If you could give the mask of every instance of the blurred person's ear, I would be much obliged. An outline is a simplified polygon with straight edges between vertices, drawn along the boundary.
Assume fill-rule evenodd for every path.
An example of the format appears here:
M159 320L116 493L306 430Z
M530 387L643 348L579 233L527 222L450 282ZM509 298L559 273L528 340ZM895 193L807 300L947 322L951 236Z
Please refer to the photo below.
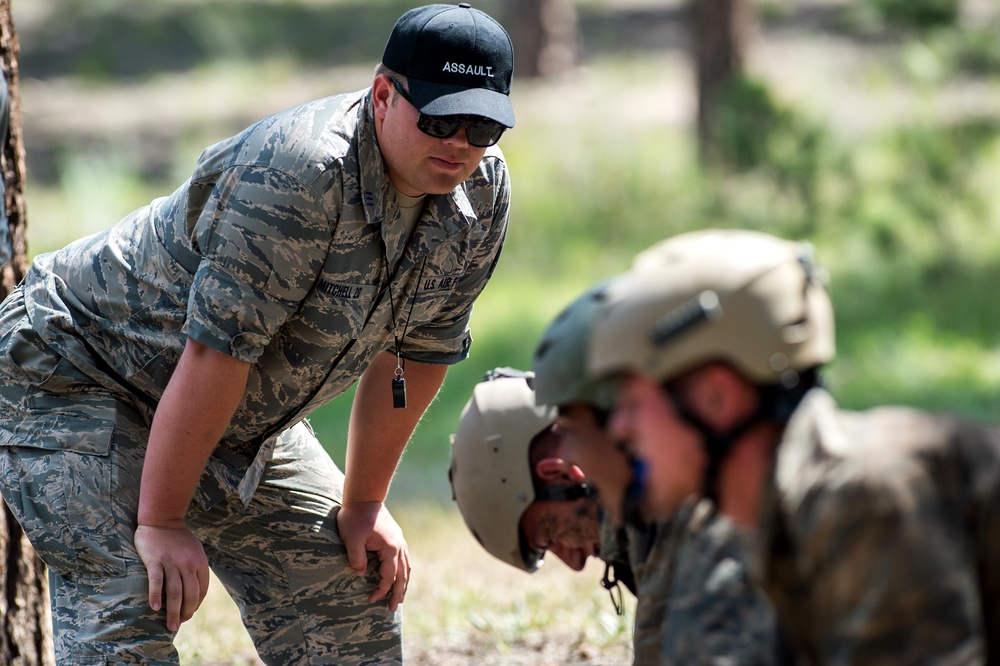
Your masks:
M582 483L586 478L582 470L578 466L569 464L561 458L555 457L547 457L538 461L535 471L538 478L543 481L550 483L556 483L562 481L567 481L573 483Z
M754 387L727 363L711 363L694 372L683 380L684 399L689 409L691 409L710 426L720 431L728 429L741 421L755 409L757 400Z

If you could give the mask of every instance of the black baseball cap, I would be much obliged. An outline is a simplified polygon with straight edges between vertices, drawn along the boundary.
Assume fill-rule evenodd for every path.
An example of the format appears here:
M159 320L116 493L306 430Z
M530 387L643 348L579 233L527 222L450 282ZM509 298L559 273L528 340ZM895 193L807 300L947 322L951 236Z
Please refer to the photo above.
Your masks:
M509 128L514 126L514 112L509 98L513 68L513 50L511 40L502 26L490 16L464 2L456 5L434 4L419 7L406 12L396 23L385 47L382 62L385 66L407 77L409 94L415 107L422 113L433 116L466 114L489 118Z

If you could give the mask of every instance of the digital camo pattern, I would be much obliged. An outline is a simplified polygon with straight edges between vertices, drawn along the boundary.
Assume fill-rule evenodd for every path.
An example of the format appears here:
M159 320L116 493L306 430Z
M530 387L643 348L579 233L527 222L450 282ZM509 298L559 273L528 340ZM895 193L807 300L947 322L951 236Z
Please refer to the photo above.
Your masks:
M187 522L205 545L212 568L242 611L244 622L262 659L269 664L332 664L350 666L402 663L402 610L389 611L386 599L370 604L367 597L379 581L377 556L370 554L367 575L358 577L347 564L346 551L336 531L336 515L342 498L344 477L305 422L301 423L279 436L258 488L246 507L235 495L207 511L191 510Z
M633 639L634 654L633 663L640 665L660 663L661 644L660 637L663 631L664 616L670 584L671 554L664 546L671 529L672 520L647 526L627 528L629 537L629 553L636 574L637 598Z
M838 410L829 394L818 388L807 395L790 422L780 445L775 473L763 505L759 546L760 574L771 597L798 662L830 664L987 664L1000 660L1000 431L946 416L935 416L903 408L881 408L861 413Z
M372 555L366 576L358 577L346 563L346 551L336 532L336 512L342 497L343 475L304 422L280 435L258 488L247 505L235 494L205 511L194 505L187 515L189 526L204 543L211 567L241 609L248 630L265 664L283 665L304 663L357 665L401 663L401 611L391 612L384 600L371 605L366 599L378 580L378 562ZM123 664L177 664L178 657L165 623L165 611L155 612L149 608L147 574L132 544L142 465L141 453L148 434L143 419L129 407L104 394L104 412L82 410L78 418L63 422L75 429L84 445L56 454L32 447L9 448L0 459L0 491L49 570L55 647L58 664L104 664L106 659Z
M376 143L368 90L304 104L263 120L242 133L205 150L191 179L171 195L135 212L113 228L36 259L23 285L29 320L47 344L102 386L151 405L159 399L189 337L252 365L246 394L215 456L245 469L266 440L348 389L376 354L391 347L394 333L403 336L403 355L417 361L453 363L466 357L471 340L467 324L473 303L494 269L505 234L509 204L509 181L501 152L493 146L470 179L447 195L429 196L413 236L405 239L399 208ZM207 507L240 483L217 465L199 489L197 499Z
M661 537L669 531L670 522L638 526L634 525L616 526L609 513L602 511L600 526L600 555L602 560L613 565L616 573L620 579L625 580L626 574L631 584L626 586L637 599L633 632L634 664L658 664L660 650L660 637L663 627L663 615L669 583L669 553L661 552L658 546L666 540Z
M661 627L659 660L645 663L725 666L750 665L769 666L776 663L778 648L775 614L770 603L751 580L749 536L723 516L716 513L711 501L702 499L685 505L674 521L672 529L650 554L650 564L657 566L658 576L645 575L650 582L650 594L666 598ZM664 559L672 563L668 571L660 564Z
M601 556L604 561L620 560L624 548L635 580L637 604L633 638L634 662L637 666L673 665L686 666L769 666L776 663L777 648L775 615L768 601L751 582L746 536L729 521L715 515L712 503L706 500L692 500L682 506L673 518L650 525L632 525L616 530L610 520L601 521Z
M177 656L165 623L166 613L155 613L149 608L147 573L134 548L133 541L144 451L148 435L146 415L109 392L96 389L88 378L48 349L28 322L17 289L0 322L5 355L0 356L0 493L49 570L50 595L56 659L59 664L104 664L106 659L125 664L177 664Z
M470 343L468 320L473 302L493 271L506 231L510 187L501 152L491 148L473 176L450 195L431 196L409 241L399 232L399 211L376 145L367 91L306 104L269 118L204 152L193 177L173 194L133 213L114 227L37 259L22 284L0 307L0 462L4 495L53 572L51 592L63 663L86 664L102 652L127 653L131 645L144 651L136 663L176 663L162 617L147 610L145 574L132 546L139 473L153 412L188 337L252 364L246 396L208 464L190 510L249 511L274 500L267 461L280 454L285 431L350 386L376 354L389 347L396 330L406 359L450 364L465 357ZM350 575L341 547L331 546L329 511L295 541L298 518L264 518L276 531L274 537L308 559L290 582L316 593L310 574L333 582L332 598L318 601L352 628L330 633L337 640L360 640L329 663L377 663L397 650L397 619L377 619L351 601L373 584ZM263 545L240 542L235 551L253 553ZM302 649L324 650L318 637ZM338 482L327 479L325 493L333 494ZM279 618L264 621L272 634Z

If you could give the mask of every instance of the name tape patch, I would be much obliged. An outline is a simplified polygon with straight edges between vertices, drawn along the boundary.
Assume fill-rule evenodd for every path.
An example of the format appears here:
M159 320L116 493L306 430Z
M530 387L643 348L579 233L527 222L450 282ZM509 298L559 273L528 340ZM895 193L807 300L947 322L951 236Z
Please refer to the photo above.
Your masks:
M447 290L454 289L464 273L457 273L459 274L436 276L432 276L424 277L420 285L420 291L425 292L443 291Z
M345 283L333 282L323 279L317 288L321 292L335 298L354 300L360 298L363 292L363 287L360 285Z

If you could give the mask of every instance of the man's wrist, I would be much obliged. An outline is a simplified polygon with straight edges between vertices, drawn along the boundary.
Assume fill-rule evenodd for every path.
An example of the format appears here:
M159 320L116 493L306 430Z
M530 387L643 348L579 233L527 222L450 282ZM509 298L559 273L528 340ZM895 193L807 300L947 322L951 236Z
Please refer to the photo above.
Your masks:
M157 517L142 515L137 520L137 527L146 527L160 529L188 529L186 522L183 518L175 518Z
M360 499L348 499L346 496L341 503L342 506L347 506L349 505L353 508L363 509L366 508L372 508L376 509L381 507L384 503L384 500Z

